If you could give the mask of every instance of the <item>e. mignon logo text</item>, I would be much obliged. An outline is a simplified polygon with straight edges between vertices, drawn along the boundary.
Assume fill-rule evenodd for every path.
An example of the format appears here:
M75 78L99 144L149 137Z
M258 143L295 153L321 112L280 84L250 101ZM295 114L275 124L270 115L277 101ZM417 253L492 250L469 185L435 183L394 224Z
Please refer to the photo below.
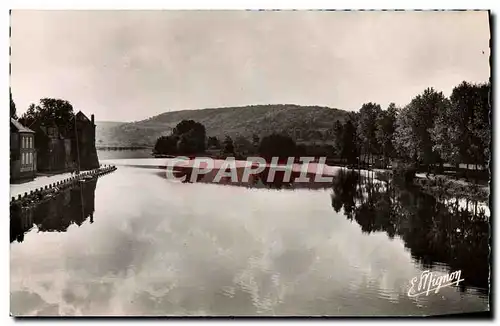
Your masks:
M437 275L434 273L427 270L422 272L420 276L415 277L411 279L410 283L410 287L407 293L409 297L416 297L424 294L428 296L431 292L438 293L441 288L454 285L454 284L458 286L461 281L465 281L461 277L461 271L459 270L448 274L442 275L443 274Z

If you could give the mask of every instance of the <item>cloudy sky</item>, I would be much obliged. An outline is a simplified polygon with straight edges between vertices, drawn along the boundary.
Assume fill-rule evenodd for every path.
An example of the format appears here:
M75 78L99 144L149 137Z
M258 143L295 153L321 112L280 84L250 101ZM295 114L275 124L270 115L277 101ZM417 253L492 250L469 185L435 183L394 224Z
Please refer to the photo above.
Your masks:
M356 111L364 102L373 101L385 106L392 101L404 106L415 95L430 85L449 94L452 88L461 81L483 82L489 79L489 25L487 12L337 12L313 11L20 11L12 12L11 23L11 78L12 94L19 112L25 111L28 105L44 97L62 98L71 102L76 110L95 114L97 120L122 121L141 120L166 111L252 104L287 103L327 106Z

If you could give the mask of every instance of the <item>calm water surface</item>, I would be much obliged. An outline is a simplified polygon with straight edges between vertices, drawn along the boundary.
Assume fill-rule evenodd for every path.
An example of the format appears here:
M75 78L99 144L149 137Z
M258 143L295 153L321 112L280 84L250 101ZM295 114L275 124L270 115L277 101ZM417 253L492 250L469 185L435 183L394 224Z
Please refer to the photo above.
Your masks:
M487 289L488 279L487 244L488 238L487 217L461 213L451 213L424 195L399 193L388 196L384 189L375 191L347 178L338 179L333 188L284 190L249 188L200 183L184 184L166 179L160 170L121 166L117 171L70 191L29 211L11 213L11 312L15 315L329 315L416 315L445 314L488 310ZM408 298L409 280L425 271L448 272L462 268L463 286L442 288L439 293Z
M152 158L152 149L139 149L135 150L97 150L98 156L100 161L104 160L115 159L128 159L133 158L137 159L142 158Z

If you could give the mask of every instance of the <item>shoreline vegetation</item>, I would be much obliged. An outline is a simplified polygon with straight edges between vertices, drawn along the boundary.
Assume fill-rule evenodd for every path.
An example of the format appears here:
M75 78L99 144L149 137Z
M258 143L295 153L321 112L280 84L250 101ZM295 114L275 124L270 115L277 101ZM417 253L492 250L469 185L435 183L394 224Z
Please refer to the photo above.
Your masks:
M261 157L268 161L274 156L285 162L288 157L303 157L326 158L327 165L347 167L352 170L382 170L405 182L419 187L428 192L439 196L443 193L470 196L487 200L488 195L490 144L491 129L490 122L490 84L472 84L464 81L453 89L449 97L429 87L415 97L405 107L398 107L392 102L384 111L379 104L370 102L362 105L358 112L348 112L346 119L338 120L332 125L323 142L306 142L298 140L304 138L292 131L276 132L263 135L254 134L249 138L242 135L233 138L227 135L222 139L208 135L204 125L194 120L183 120L167 135L158 138L152 152L153 157L169 158L184 156L191 158L202 157L221 159L232 157L242 161L250 157Z
M490 189L488 180L483 180L478 182L462 178L458 179L450 173L446 174L430 174L403 169L389 168L385 169L377 168L372 168L366 165L354 166L341 165L337 160L326 160L326 164L327 168L340 168L344 171L349 171L358 173L368 177L383 181L394 181L405 186L413 187L438 198L442 197L447 198L452 197L456 197L479 201L487 203L490 195ZM207 159L224 160L228 157L217 155L210 156L206 153L203 155L185 157L186 160L193 161L200 158L202 163ZM188 164L189 166L177 166L174 171L189 173L187 170L193 169L194 164ZM247 158L240 158L234 158L237 162L237 169L242 169ZM297 158L293 164L293 169L296 172L301 169L301 163ZM158 158L166 158L179 159L182 155L177 156L171 155L157 155ZM169 168L168 164L164 165L153 165L154 168ZM286 160L282 160L277 163L282 167L286 166ZM322 163L317 159L309 162L313 164ZM269 160L266 164L268 169L272 165ZM328 173L324 176L329 176L338 177ZM145 167L139 164L132 166ZM312 173L309 169L308 173Z
M61 181L59 181L37 188L24 192L24 195L20 194L16 197L12 197L10 203L11 210L13 209L20 209L24 207L32 206L49 199L68 189L110 173L118 169L112 165L105 165L98 168L82 172Z

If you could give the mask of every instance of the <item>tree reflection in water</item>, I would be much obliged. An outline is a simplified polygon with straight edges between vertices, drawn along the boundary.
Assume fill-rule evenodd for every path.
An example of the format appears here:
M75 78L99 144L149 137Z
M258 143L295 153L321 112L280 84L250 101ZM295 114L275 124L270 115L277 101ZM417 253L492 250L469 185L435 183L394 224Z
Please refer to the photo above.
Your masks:
M363 232L368 233L380 231L385 232L391 238L398 236L402 239L414 258L426 268L430 268L437 264L445 264L450 272L460 269L465 280L462 284L461 291L468 287L478 288L482 293L487 294L489 286L489 214L483 209L478 208L478 202L472 202L464 198L446 198L442 196L435 197L425 193L416 187L399 185L388 178L382 181L372 177L361 177L357 172L344 170L333 180L332 206L336 212L342 211L349 220L354 220L360 225Z
M93 222L95 194L97 179L93 179L56 195L32 206L24 207L15 204L10 206L10 242L16 241L23 242L25 233L29 232L35 225L40 232L65 232L70 225L74 223L79 226L88 218Z
M489 285L489 214L479 207L478 203L465 200L465 204L460 204L461 198L446 198L442 196L435 197L421 191L417 188L398 185L387 179L383 181L372 178L360 177L359 173L343 170L334 178L331 204L336 212L343 211L347 219L357 222L364 233L385 232L391 238L398 237L402 239L414 258L426 268L441 264L446 265L449 271L461 270L464 281L461 286L478 288L481 292L487 294ZM31 230L35 224L41 232L65 232L71 224L81 225L88 218L93 222L95 192L97 180L91 180L32 207L11 206L11 241L23 242L25 233ZM288 183L280 182L268 183L265 170L257 179L266 187L282 189L291 187ZM306 187L311 188L322 188L325 184L293 184L294 174L292 180L292 188Z

